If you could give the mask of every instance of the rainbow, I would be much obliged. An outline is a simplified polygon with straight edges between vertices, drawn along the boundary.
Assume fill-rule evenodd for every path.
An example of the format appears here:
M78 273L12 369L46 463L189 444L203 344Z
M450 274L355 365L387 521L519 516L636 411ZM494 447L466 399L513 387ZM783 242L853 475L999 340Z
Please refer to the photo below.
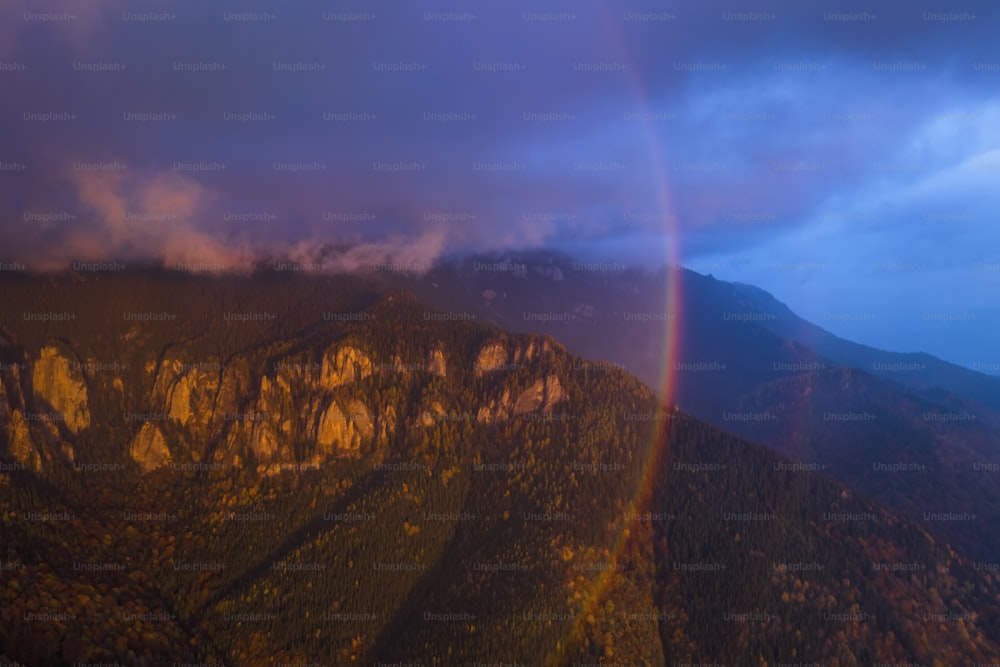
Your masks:
M680 282L681 251L680 237L666 165L665 150L661 136L654 122L645 119L642 125L649 150L649 168L656 184L657 202L663 215L664 258L668 267L665 290L666 333L662 349L658 397L657 418L663 418L663 412L672 410L676 387L675 361L680 342L679 314L682 308ZM663 429L655 426L663 422L656 418L651 425L651 436L641 453L638 480L626 511L630 518L625 519L610 552L610 566L600 572L584 591L585 607L577 617L567 636L554 651L546 657L544 664L557 666L566 664L568 649L578 646L585 633L583 624L588 615L597 611L604 597L609 591L638 516L646 512L652 499L655 472L660 469L667 445L659 436ZM601 9L605 23L627 65L626 69L642 112L652 111L653 106L638 75L639 68L632 62L617 20L608 15L609 8L602 4Z

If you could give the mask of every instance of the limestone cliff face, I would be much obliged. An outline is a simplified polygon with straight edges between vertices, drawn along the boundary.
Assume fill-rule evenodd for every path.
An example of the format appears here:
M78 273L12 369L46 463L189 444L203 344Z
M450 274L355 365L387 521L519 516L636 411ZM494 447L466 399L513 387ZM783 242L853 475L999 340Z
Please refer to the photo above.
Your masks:
M20 410L15 409L8 415L8 445L10 452L17 461L29 469L40 472L43 468L41 455L32 438L28 426Z
M336 402L331 402L320 416L316 429L316 441L321 453L328 455L333 454L336 450L335 446L349 438L346 432L347 420Z
M173 386L168 398L169 414L184 425L188 425L193 421L202 425L206 425L211 416L215 395L218 389L218 378L217 374L201 371L190 371L182 376L177 383Z
M258 471L269 475L287 464L314 464L332 457L357 456L363 443L377 437L385 439L395 430L395 414L390 413L377 417L363 401L351 397L351 385L371 375L376 369L370 357L356 346L326 348L319 362L302 353L275 361L259 378L253 379L245 362L232 362L223 369L220 382L197 371L185 373L170 371L164 375L164 385L156 391L168 414L190 430L210 424L209 438L222 439L215 451L216 461L246 461L250 456L258 465Z
M429 410L425 410L420 414L419 425L426 427L430 427L447 415L446 411L440 402L436 401L431 404L431 405Z
M557 376L549 375L542 379L539 379L518 395L513 407L513 414L518 415L533 412L551 413L555 405L565 399L565 394Z
M222 372L222 377L215 401L214 413L212 417L212 426L211 437L219 437L228 429L232 416L239 414L241 403L249 393L252 381L249 367L245 360L239 359L228 362Z
M32 387L38 412L47 412L50 405L52 410L61 415L61 420L70 432L77 433L90 425L90 413L87 397L87 389L81 371L73 367L69 359L61 354L56 347L46 347L41 350L39 357L32 366Z
M397 415L393 407L375 405L369 392L355 385L376 373L394 377L414 374L440 378L448 378L449 360L441 341L433 341L415 359L390 356L379 363L360 344L340 343L328 346L319 354L299 349L268 358L266 368L253 368L252 355L228 360L205 358L194 364L185 353L145 362L147 394L134 394L127 375L107 376L107 385L94 385L115 393L111 400L134 414L153 413L156 417L138 425L124 451L145 473L167 466L179 455L184 460L225 462L240 466L252 463L260 474L271 474L292 466L317 465L337 457L384 456L399 427L431 428L457 410L439 400L430 400L411 415ZM88 388L80 371L58 347L45 347L35 362L26 359L21 372L4 374L0 397L0 434L7 433L7 450L23 465L39 471L58 459L74 460L73 436L92 424ZM485 343L478 352L472 373L479 377L499 371L499 384L494 395L471 412L481 422L503 421L534 412L549 412L566 397L558 376L545 372L526 380L524 366L552 351L554 344L539 336L515 345L503 334Z
M38 359L32 362L26 355L11 354L13 350L7 349L5 356L18 356L17 362L7 363L0 377L0 428L6 436L7 450L16 460L27 468L39 472L59 460L72 463L75 459L75 452L71 443L64 439L64 435L71 435L87 427L91 421L86 385L79 369L57 347L46 347L41 350Z
M320 386L326 389L331 389L358 381L370 375L374 369L370 358L363 352L357 348L352 346L343 347L331 347L324 354L321 367Z
M447 366L444 354L440 348L436 348L429 353L426 367L428 372L439 377L447 377Z
M510 354L506 344L499 342L492 342L483 346L478 354L474 367L475 375L480 376L496 370L507 364Z
M549 374L535 380L526 387L505 387L501 395L487 402L478 409L476 419L481 422L504 421L516 416L534 412L551 413L556 405L567 398L557 375ZM551 354L556 348L556 344L546 337L535 337L520 345L510 345L504 340L494 340L483 345L477 356L474 373L479 376L503 370L516 370L521 366Z
M527 363L532 361L537 357L542 357L550 354L554 349L551 341L547 338L542 338L538 340L533 339L528 341L526 345L515 347L513 353L515 363Z
M155 424L148 422L143 425L130 444L129 451L131 458L140 465L144 471L154 470L170 462L171 454L163 434Z
M290 458L288 451L282 451L282 442L279 429L275 424L267 420L252 421L250 425L242 431L249 432L249 449L253 454L256 460L264 463L273 462L280 458Z
M200 364L187 364L178 359L169 359L162 363L156 378L153 391L154 398L163 411L182 425L194 427L206 427L212 418L219 386L218 364L211 362Z
M22 370L28 367L28 364L14 363L9 365L9 370L0 373L0 419L4 419L9 412L16 408L23 408L26 404L24 388L22 386Z
M539 378L526 388L517 392L516 398L512 398L511 388L505 388L501 396L488 402L479 408L476 415L477 421L488 423L508 420L514 417L530 413L551 414L558 403L566 400L566 396L558 377L552 373L543 378Z
M516 364L526 364L553 352L555 345L548 337L535 337L528 340L526 344L511 346L504 340L496 340L488 342L480 349L474 367L475 376L481 376L495 371L507 369Z
M8 448L12 456L20 463L37 472L41 472L48 466L59 460L70 463L75 460L75 451L71 443L63 440L56 422L35 416L28 416L18 409L13 409L6 415L6 425Z
M362 439L369 439L373 437L374 433L374 429L372 416L365 404L359 400L355 399L348 402L348 411L346 415L349 424L348 437L344 439L344 448L351 450L357 450L360 445Z
M476 415L477 421L485 423L491 423L504 420L508 418L510 414L510 393L509 389L504 389L502 396L483 405L479 408Z
M385 410L377 422L375 437L376 441L380 443L385 443L393 433L395 433L398 427L398 421L395 408L390 405Z

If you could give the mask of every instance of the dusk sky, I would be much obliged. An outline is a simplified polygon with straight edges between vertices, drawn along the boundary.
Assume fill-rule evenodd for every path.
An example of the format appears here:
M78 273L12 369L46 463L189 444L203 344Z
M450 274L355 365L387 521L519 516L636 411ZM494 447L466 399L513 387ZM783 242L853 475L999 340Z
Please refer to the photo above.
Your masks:
M549 246L591 259L660 264L675 260L702 273L762 286L809 320L850 339L896 351L924 351L993 373L1000 367L1000 225L1000 6L993 2L642 2L476 2L296 1L285 2L4 0L0 13L0 261L46 270L81 262L145 260L238 267L265 255L315 262L323 244L353 244L327 267L337 269L385 261L426 265L443 253Z

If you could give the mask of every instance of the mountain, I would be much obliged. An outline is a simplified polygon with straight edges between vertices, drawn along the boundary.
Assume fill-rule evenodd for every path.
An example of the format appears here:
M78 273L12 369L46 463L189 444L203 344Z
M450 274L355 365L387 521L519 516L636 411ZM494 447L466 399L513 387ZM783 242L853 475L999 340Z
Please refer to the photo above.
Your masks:
M762 289L741 283L731 283L736 297L743 300L753 312L768 313L774 317L761 320L761 326L782 338L805 345L836 364L860 369L893 380L909 390L939 401L947 393L967 398L994 412L1000 412L1000 377L988 375L943 361L926 353L894 353L847 341L796 315L784 304Z
M265 279L212 278L145 273L7 282L0 293L3 390L0 394L0 542L6 551L0 581L0 656L32 666L113 661L128 665L201 664L678 664L722 662L729 665L910 663L967 665L1000 660L1000 584L994 564L971 560L904 517L812 471L663 404L651 389L625 371L576 357L549 336L508 333L476 321L471 312L431 310L415 297L358 277Z
M488 321L523 330L552 329L573 342L572 348L589 348L596 359L613 352L608 359L626 366L653 387L661 381L658 353L671 321L678 323L682 356L693 358L700 353L729 357L709 360L718 364L738 358L733 341L750 335L750 350L770 345L766 356L781 356L772 363L824 361L831 365L855 368L887 379L901 388L939 402L959 399L993 419L1000 408L1000 378L957 366L924 353L894 353L847 341L795 315L787 306L762 289L750 285L722 281L679 267L650 272L616 263L582 262L555 251L533 251L452 258L441 262L415 288L423 298L452 308L457 304L472 306ZM763 365L756 369L744 359L743 364L754 376L777 369ZM761 329L775 337L762 336Z
M754 440L822 472L925 524L934 534L980 558L996 559L1000 553L1000 495L995 479L1000 466L1000 419L994 408L1000 400L1000 379L962 369L932 358L921 357L922 371L898 372L912 367L912 358L844 342L803 321L762 290L725 282L682 269L649 273L614 264L583 263L558 253L534 252L458 258L441 264L414 287L422 299L438 308L468 311L495 325L517 331L550 334L575 353L629 370L693 415L733 433ZM975 514L972 522L939 521L938 515Z

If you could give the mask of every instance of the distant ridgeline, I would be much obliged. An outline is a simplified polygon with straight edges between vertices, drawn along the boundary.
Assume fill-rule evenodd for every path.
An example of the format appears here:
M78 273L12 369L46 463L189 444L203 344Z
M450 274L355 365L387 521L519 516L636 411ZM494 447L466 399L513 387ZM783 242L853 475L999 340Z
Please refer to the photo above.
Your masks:
M795 315L787 306L757 287L721 281L679 267L652 273L612 263L582 262L548 251L462 258L444 262L411 284L421 300L437 308L470 312L481 320L508 330L551 335L572 353L623 368L665 395L682 410L724 430L769 447L921 523L931 534L986 562L1000 561L1000 450L1000 378L952 365L929 355L893 353L846 341ZM979 370L996 370L996 365L983 363Z

